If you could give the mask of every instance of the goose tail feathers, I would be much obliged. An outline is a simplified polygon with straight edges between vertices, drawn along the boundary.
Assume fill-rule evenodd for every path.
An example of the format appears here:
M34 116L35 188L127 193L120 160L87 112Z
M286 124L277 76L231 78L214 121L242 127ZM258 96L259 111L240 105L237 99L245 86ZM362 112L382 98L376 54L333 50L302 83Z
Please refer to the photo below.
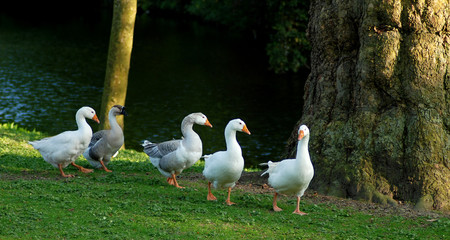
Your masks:
M268 166L268 169L260 175L262 176L268 173L269 174L278 163L276 162L268 161L270 162L258 164L261 166Z
M207 154L209 155L203 155L202 158L206 160L212 156L212 154Z

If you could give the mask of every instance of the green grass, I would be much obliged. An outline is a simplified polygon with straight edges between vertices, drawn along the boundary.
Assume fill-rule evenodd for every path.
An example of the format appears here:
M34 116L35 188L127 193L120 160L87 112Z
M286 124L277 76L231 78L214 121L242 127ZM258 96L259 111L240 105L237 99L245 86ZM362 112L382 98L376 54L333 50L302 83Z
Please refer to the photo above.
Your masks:
M332 204L302 201L301 209L310 215L300 216L291 214L295 205L295 198L282 197L278 205L286 211L276 213L271 210L272 195L233 190L232 200L238 204L229 207L223 203L226 197L226 190L217 190L213 192L220 201L210 202L206 200L206 181L202 179L194 181L181 177L179 183L187 188L180 190L168 185L158 171L154 169L144 153L131 150L122 150L109 166L113 173L97 170L92 174L83 174L70 166L65 169L66 174L77 174L75 178L65 179L59 176L59 171L43 160L39 153L30 146L26 141L44 138L44 134L34 131L28 131L11 124L2 124L0 128L0 239L199 239L236 239L240 238L263 239L448 239L450 235L450 219L443 215L439 218L423 217L411 218L393 215L376 215L350 208L340 208ZM198 164L181 175L186 175L202 172L202 165ZM87 161L80 157L78 164L89 167Z

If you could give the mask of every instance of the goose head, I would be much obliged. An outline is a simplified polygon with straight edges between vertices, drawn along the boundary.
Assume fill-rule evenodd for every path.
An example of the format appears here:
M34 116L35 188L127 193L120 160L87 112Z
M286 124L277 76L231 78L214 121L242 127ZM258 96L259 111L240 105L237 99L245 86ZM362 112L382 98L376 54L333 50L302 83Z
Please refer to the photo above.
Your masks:
M98 118L94 109L90 107L85 106L78 110L82 115L83 117L94 120L95 121L98 123L100 123L99 119Z
M213 126L211 124L205 115L201 113L193 113L187 116L192 119L194 123L198 124L199 125L203 125L211 127Z
M305 125L301 125L298 131L298 139L299 141L303 139L305 136L309 136L309 128Z
M228 124L227 127L229 127L233 130L242 132L246 133L250 135L251 134L246 125L245 122L240 119L233 119L235 120L231 120Z
M118 105L114 105L111 109L110 111L112 111L115 116L120 115L128 116L126 115L128 115L126 111L125 110L125 106Z

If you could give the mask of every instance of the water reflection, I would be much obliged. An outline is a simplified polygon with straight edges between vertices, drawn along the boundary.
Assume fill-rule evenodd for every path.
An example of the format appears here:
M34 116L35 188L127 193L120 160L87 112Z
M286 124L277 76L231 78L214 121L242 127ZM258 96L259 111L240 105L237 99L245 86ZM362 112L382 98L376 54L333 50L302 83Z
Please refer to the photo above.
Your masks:
M253 43L227 35L221 31L192 22L185 23L163 20L140 19L136 24L134 44L126 104L129 116L125 119L126 147L141 150L140 141L146 139L157 142L180 137L180 123L186 114L200 111L207 115L213 125L213 129L198 126L194 127L204 141L204 153L211 153L225 148L223 131L228 121L234 118L242 118L247 124L253 135L238 134L238 140L242 147L247 167L268 160L277 160L295 123L301 116L303 82L274 75L266 71L265 56ZM108 26L88 27L79 22L60 26L42 26L38 28L4 24L0 28L0 122L14 121L24 127L54 134L76 128L74 114L80 106L87 105L99 109L103 82L108 40ZM96 130L95 122L90 125Z
M101 94L101 84L87 84L89 79L101 79L104 65L98 62L99 57L92 58L89 49L97 48L89 43L89 34L84 39L79 37L76 32L70 32L55 26L37 28L30 26L13 25L2 17L0 40L0 122L7 122L14 121L27 128L39 130L54 134L67 130L76 128L74 114L80 105L99 105L91 104L99 101Z

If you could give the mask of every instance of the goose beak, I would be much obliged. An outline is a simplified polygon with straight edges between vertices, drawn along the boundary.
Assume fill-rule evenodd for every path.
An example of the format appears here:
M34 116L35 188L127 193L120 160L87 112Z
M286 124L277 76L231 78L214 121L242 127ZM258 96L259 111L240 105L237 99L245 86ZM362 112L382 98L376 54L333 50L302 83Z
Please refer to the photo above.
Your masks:
M100 122L96 114L95 114L93 118L91 119L97 122L97 123L101 123Z
M304 136L304 131L302 130L300 130L298 137L299 142Z
M248 134L248 135L252 135L251 134L246 125L244 125L244 128L243 126L242 131Z
M122 106L121 114L125 116L128 116L128 114L125 110L125 105L123 108Z
M205 123L203 124L206 126L208 126L212 128L213 127L211 123L210 123L208 119L207 119Z

